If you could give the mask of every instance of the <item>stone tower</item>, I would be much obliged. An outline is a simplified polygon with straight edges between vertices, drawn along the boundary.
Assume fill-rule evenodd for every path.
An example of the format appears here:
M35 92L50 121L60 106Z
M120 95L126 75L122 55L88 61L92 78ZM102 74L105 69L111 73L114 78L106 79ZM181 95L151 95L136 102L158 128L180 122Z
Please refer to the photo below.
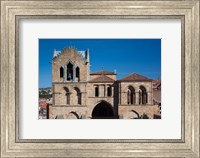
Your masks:
M74 48L70 47L66 48L65 47L62 51L58 51L54 50L53 54L52 65L52 81L53 101L53 105L50 110L50 118L52 115L52 117L60 115L64 116L64 118L68 118L73 117L75 116L69 112L73 112L77 114L78 114L78 117L85 117L86 113L86 109L87 101L86 96L87 98L87 82L89 79L90 68L89 49L85 51L79 51ZM73 107L73 111L72 110Z

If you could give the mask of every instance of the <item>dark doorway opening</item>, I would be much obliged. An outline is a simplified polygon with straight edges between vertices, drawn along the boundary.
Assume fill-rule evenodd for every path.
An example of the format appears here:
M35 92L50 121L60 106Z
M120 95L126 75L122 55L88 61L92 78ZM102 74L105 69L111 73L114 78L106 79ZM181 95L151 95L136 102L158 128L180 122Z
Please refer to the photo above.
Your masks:
M112 108L110 104L106 102L103 101L101 102L95 106L95 108L93 110L92 115L92 119L113 119L114 117L113 109Z

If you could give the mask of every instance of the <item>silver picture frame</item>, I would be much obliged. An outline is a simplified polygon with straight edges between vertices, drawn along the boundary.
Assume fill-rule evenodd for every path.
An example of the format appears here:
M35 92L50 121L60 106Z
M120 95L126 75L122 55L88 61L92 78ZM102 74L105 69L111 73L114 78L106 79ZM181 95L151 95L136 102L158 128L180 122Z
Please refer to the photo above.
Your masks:
M199 137L199 112L200 108L199 103L199 50L199 9L200 5L199 0L184 0L186 1L178 0L165 1L160 0L152 1L154 0L144 1L137 0L123 1L115 1L111 0L107 1L96 0L82 1L63 0L59 1L41 0L1 0L1 74L1 100L1 157L174 157L199 158ZM28 139L19 139L19 58L19 20L22 19L123 19L181 19L181 110L181 139L168 139L158 140L150 139L146 140L120 139L64 139L60 140L50 139L42 139L38 140Z

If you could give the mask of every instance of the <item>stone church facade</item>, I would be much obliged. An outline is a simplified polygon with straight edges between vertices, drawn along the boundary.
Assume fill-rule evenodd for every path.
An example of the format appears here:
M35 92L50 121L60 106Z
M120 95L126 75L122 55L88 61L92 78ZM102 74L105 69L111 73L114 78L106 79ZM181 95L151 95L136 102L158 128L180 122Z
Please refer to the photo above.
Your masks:
M85 51L79 51L71 47L65 48L61 51L54 50L52 62L52 96L53 98L52 105L49 105L48 110L48 118L51 119L119 119L134 119L141 118L145 113L149 118L153 118L154 109L153 100L153 93L152 80L148 78L135 73L129 75L121 79L116 80L116 72L109 72L104 70L96 72L90 73L90 59L89 48Z

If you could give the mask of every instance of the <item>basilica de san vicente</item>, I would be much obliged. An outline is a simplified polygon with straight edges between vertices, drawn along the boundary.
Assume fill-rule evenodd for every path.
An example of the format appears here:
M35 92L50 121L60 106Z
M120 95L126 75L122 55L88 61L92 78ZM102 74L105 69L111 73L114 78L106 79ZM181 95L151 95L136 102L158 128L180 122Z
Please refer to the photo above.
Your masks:
M153 97L153 87L152 80L146 77L136 73L133 73L123 78L116 80L116 72L111 72L103 70L96 72L90 72L90 53L88 48L86 51L78 51L77 49L70 47L62 49L62 51L58 51L54 50L53 54L52 63L52 105L49 105L48 110L48 118L51 119L136 119L140 118L145 114L148 118L153 119L154 117L154 112L157 105L154 104Z

